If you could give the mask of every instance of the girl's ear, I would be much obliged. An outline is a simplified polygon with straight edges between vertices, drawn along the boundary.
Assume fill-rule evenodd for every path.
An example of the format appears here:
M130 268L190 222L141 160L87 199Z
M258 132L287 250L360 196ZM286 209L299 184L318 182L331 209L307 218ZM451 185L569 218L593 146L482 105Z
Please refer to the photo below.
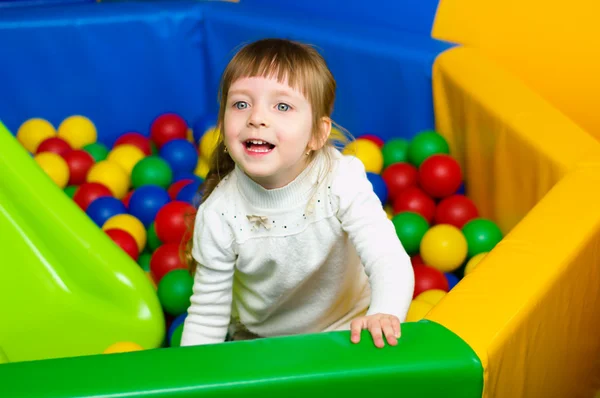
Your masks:
M314 135L309 143L309 148L314 151L321 149L326 143L329 138L331 132L332 126L332 120L328 117L323 117L320 122L319 127L319 134L315 137Z

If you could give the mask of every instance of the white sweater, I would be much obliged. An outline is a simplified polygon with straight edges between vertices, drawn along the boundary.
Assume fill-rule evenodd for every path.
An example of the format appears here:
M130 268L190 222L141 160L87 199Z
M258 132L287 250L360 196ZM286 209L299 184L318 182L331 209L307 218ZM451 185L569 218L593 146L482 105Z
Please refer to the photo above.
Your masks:
M197 212L192 255L198 263L191 300L182 335L181 346L219 343L224 341L232 318L237 319L252 333L265 337L348 329L356 316L379 313L393 314L404 321L413 295L414 277L411 263L366 175L364 166L360 160L331 149L331 171L322 176L327 169L327 157L321 154L293 181L283 188L267 190L253 181L238 168L225 177Z

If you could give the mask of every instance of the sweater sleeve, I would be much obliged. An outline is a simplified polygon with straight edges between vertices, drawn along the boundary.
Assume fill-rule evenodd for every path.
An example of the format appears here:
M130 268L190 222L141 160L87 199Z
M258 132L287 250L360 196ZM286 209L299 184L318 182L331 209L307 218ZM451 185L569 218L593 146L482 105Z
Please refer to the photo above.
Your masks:
M191 302L184 324L181 342L181 346L185 346L209 344L224 342L230 321L232 297L233 278L236 256L232 248L233 239L228 227L215 213L201 207L196 218L193 240L192 257L198 263L194 277L193 291Z
M414 293L414 273L410 259L397 236L394 225L389 219L366 174L364 166L358 158L346 156L340 161L338 171L332 184L332 192L337 198L339 206L338 214L343 230L347 232L360 257L371 286L371 303L367 315L382 313L398 316L402 323L405 319Z

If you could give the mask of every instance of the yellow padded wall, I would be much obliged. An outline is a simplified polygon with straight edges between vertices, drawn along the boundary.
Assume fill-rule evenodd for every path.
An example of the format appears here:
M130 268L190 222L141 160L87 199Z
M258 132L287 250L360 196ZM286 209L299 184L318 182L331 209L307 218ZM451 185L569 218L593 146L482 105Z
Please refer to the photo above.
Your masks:
M440 55L434 64L433 83L437 130L448 139L452 150L465 168L467 194L473 196L484 216L495 219L508 234L498 246L437 305L425 317L443 324L462 338L476 351L484 366L484 397L565 397L586 396L598 382L592 376L600 373L600 316L600 201L600 144L514 77L474 49L454 48Z

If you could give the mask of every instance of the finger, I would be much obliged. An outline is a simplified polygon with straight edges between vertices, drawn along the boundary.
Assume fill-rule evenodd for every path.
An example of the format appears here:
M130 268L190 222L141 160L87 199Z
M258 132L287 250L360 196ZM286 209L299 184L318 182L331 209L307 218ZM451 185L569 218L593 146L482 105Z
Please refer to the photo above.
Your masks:
M392 324L392 320L388 317L386 317L381 320L381 324L383 333L385 336L388 343L388 344L393 345L397 345L397 340L395 336L394 331Z
M401 334L401 326L399 318L395 317L393 317L392 320L392 326L394 330L394 334L396 338L400 338Z
M379 320L376 320L371 322L369 326L369 330L373 338L375 346L380 348L384 347L384 342L383 340L381 324Z
M363 322L362 318L356 318L358 319L354 319L351 323L351 342L356 343L360 342L360 337L361 331L363 327Z

